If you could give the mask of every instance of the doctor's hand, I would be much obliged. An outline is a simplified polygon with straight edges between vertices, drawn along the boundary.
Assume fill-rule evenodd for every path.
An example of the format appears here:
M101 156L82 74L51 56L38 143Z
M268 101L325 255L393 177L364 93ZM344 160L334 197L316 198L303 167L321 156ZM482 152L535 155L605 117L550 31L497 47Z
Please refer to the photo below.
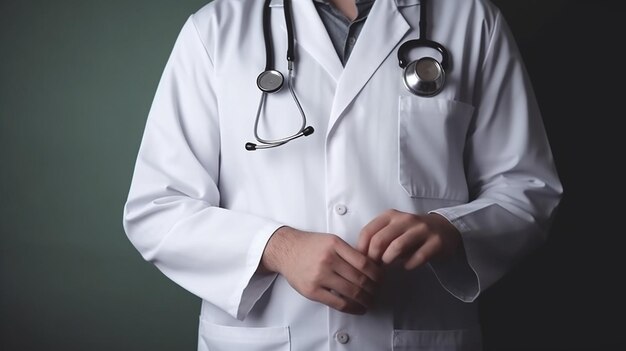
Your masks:
M374 219L363 228L360 234L357 249L367 255L372 260L386 264L399 264L408 270L414 269L431 260L445 258L454 254L462 245L460 233L446 218L437 214L418 215L394 210L388 210Z
M282 227L276 231L267 243L261 262L261 269L278 273L284 276L291 286L302 295L311 300L316 301L343 312L354 314L363 314L372 303L376 289L382 278L382 269L366 256L355 249L337 236L330 234L305 232L288 227Z

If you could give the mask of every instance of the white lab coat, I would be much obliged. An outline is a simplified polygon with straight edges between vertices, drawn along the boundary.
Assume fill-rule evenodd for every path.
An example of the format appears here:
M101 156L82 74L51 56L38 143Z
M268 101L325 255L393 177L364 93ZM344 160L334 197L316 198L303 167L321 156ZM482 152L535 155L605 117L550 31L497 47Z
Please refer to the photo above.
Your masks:
M429 38L443 44L451 54L452 63L443 92L428 98L413 96L403 86L396 51L404 41L418 37L419 0L376 0L347 64L343 68L311 0L293 0L297 59L293 86L315 133L270 150L246 151L245 142L254 141L253 126L260 95L255 79L265 66L261 0L214 0L192 15L182 28L166 66L150 110L124 213L124 226L130 240L145 259L155 264L167 277L202 299L198 350L283 350L306 351L329 350L480 350L482 341L475 299L529 252L543 242L562 191L533 91L509 29L498 10L486 0L434 0L429 3ZM464 251L453 258L412 271L389 268L375 307L362 316L342 313L300 296L281 276L255 274L267 240L283 224L302 230L333 233L355 246L362 226L389 208L412 213L436 212L448 218L462 233ZM292 134L300 126L300 115L287 88L268 97L259 127L260 137L277 138ZM286 74L286 33L281 0L272 2L271 19L277 69Z

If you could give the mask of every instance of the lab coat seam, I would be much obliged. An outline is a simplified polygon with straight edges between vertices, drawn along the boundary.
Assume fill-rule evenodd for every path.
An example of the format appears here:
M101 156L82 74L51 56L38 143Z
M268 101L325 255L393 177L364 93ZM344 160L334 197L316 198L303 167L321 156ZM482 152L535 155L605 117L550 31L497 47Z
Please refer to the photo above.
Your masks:
M460 227L462 232L469 232L471 229L469 225L463 220L462 216L455 216L452 220L453 223L458 225L458 227Z
M406 189L405 190L410 197L414 199L435 200L443 201L452 202L455 204L461 204L465 203L465 200L461 198L457 199L458 198L446 197L439 196L419 195L410 195Z
M489 38L489 42L487 46L487 48L483 61L481 65L481 74L484 74L484 72L486 68L485 66L488 61L488 59L493 53L495 42L495 37L499 27L500 27L501 17L501 12L497 11L493 27L490 34Z
M451 224L455 225L460 232L463 233L470 231L471 229L462 219L461 217L452 211L444 209L435 209L437 210L432 210L427 213L435 213L441 215L447 219Z
M193 26L198 40L203 48L209 63L210 71L206 74L210 74L210 79L217 79L216 76L215 63L206 44L202 38L201 34L196 22L196 18L195 14L191 14L189 18ZM220 113L219 114L220 106L216 91L212 93L215 97L214 103L217 116L215 118L216 123L220 130L219 125L221 124ZM221 132L217 141L218 158L220 153L221 143ZM215 179L216 187L219 182L219 174L217 179Z
M207 47L207 46L201 36L195 20L195 16L193 13L190 17L191 22L195 30L196 36L198 40L201 44L203 48L212 67L214 67L214 61L210 54L210 52Z

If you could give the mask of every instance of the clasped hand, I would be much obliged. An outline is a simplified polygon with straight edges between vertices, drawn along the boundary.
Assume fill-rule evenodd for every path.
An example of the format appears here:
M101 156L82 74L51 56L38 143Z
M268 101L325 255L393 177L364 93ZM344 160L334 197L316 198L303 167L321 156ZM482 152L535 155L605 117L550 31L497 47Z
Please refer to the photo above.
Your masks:
M305 232L288 227L282 227L273 235L266 247L262 260L261 270L276 272L284 276L291 286L303 296L343 312L362 315L373 304L378 286L383 283L383 272L385 266L400 265L409 270L414 269L433 259L442 259L454 253L461 244L460 235L456 228L443 217L436 214L417 215L394 210L388 210L375 218L361 229L356 249L334 234Z

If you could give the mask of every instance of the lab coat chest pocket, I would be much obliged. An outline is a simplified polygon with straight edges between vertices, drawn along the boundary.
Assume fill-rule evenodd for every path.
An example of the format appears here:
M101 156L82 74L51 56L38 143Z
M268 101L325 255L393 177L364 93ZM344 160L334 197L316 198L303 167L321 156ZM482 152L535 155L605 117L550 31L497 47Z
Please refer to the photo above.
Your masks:
M457 330L394 330L393 335L393 351L482 351L482 343L479 329L459 329Z
M463 154L468 129L474 109L472 105L457 101L442 99L434 97L428 98L403 95L399 97L398 116L398 148L399 182L410 197L418 197L435 198L459 201L466 201L468 197L467 185L465 179Z
M236 327L217 325L201 319L200 323L199 338L199 350L206 351L290 351L290 335L288 327Z

